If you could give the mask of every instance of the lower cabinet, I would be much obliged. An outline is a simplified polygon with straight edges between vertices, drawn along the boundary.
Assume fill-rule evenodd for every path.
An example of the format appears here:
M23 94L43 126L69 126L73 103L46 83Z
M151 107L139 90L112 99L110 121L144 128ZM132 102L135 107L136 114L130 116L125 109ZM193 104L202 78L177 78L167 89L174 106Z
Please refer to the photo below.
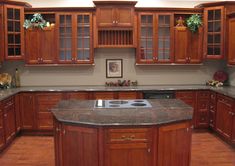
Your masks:
M115 93L113 92L94 92L93 94L93 98L94 100L98 99L109 100L115 99Z
M3 111L1 107L0 109L0 151L4 148L5 142L4 125L4 120Z
M233 127L235 122L233 121L235 120L234 115L235 115L234 110L233 99L225 96L219 95L218 94L217 103L216 121L216 131L220 134L225 138L230 140L232 139L232 135L235 135L231 132L235 129Z
M105 162L104 166L148 166L153 165L152 162L152 151L151 147L152 141L152 134L151 129L144 128L142 129L106 129L105 132L105 150L104 154Z
M208 116L209 122L209 128L213 130L215 130L216 122L216 93L214 92L210 92L209 108L209 116L208 114L209 118Z
M56 157L57 161L56 162L56 166L98 166L98 130L95 128L83 128L75 126L69 126L65 125L63 126L55 123L55 135L55 141Z
M176 124L164 126L159 128L158 149L157 160L158 166L188 166L190 165L191 147L191 137L192 133L191 124L189 123L179 123L181 124Z
M16 94L14 97L15 107L15 112L16 126L16 131L17 133L20 132L21 128L21 120L20 105L20 94Z

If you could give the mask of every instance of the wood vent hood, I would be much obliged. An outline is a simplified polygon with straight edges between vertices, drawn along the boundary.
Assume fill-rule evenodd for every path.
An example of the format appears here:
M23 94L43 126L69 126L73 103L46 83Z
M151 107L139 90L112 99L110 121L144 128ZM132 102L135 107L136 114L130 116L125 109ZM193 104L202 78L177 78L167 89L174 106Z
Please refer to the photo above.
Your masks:
M96 5L96 14L95 23L94 27L96 35L95 42L95 48L131 48L136 47L136 42L134 38L136 31L134 27L136 27L135 6L137 2L138 1L116 1L96 0L92 2Z

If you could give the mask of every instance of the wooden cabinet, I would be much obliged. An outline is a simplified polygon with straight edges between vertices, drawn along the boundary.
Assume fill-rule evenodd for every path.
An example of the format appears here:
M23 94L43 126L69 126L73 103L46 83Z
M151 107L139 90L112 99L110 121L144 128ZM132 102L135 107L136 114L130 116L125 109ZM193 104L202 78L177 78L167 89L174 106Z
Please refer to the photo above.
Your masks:
M173 62L173 44L172 39L173 41L174 28L173 30L174 23L173 14L169 13L149 13L142 12L138 13L138 27L137 25L138 31L138 41L139 41L137 49L137 63L168 63Z
M214 7L206 7L204 10L204 28L205 26L204 33L204 54L207 59L222 59L224 56L224 46L225 30L225 26L224 19L225 21L224 13L225 11L224 6L218 6Z
M159 128L158 149L157 160L158 166L186 166L190 165L191 147L191 136L192 132L191 128L190 123L179 123L181 124L176 124L165 126Z
M15 109L15 116L16 130L17 133L20 132L21 128L21 120L20 105L20 94L16 94L14 97Z
M2 104L4 116L4 130L6 143L8 143L12 140L16 133L15 117L14 102L14 98L12 97L9 98L4 100L3 99Z
M208 91L197 91L197 104L196 108L197 108L195 111L195 120L196 118L195 128L208 128L209 123L209 119L207 118L209 118L208 113L209 115L209 102L208 102L210 99L210 92Z
M25 43L27 47L26 48L26 63L29 64L49 64L56 63L56 56L55 52L56 48L55 43L55 31L54 27L50 27L52 28L40 29L30 29L25 31Z
M143 97L142 93L140 92L118 92L118 99L142 99Z
M63 64L91 64L94 62L93 51L93 37L92 32L93 34L92 27L92 13L71 13L67 12L69 13L57 13L56 16L57 29L58 53L58 63Z
M0 43L0 63L2 63L4 58L4 49L5 51L4 44L4 19L3 15L4 11L3 9L3 5L0 4L0 41L3 41L1 42Z
M4 22L5 28L4 26L5 36L5 59L7 60L18 59L23 60L24 58L24 32L23 28L24 14L24 8L20 6L10 5L4 5Z
M228 19L228 64L231 65L235 65L235 40L234 41L235 35L235 13L234 15L230 15L232 16Z
M37 122L36 124L37 117L36 119L35 97L34 93L21 93L20 96L20 102L21 120L21 126L23 130L36 130L37 128Z
M115 99L115 93L113 92L94 92L93 95L93 99L101 99L108 100Z
M4 114L2 106L2 103L0 103L0 108L1 106L0 111L0 151L4 148L5 142L4 126Z
M209 120L209 127L213 130L215 130L216 120L216 93L211 91L210 93L209 108L209 116L208 114L209 118L208 116Z
M62 157L63 157L62 161L62 165L65 166L79 166L77 165L86 166L98 166L98 130L94 128L81 128L77 126L69 126L65 125L67 126L63 126L62 135Z
M202 40L203 42L202 28L199 28L198 32L194 33L193 33L185 27L175 27L175 35L174 39L175 51L175 63L181 63L185 64L190 63L194 64L197 63L202 63Z
M219 95L218 94L217 103L216 120L216 131L227 139L231 139L232 135L233 125L234 114L235 116L234 110L233 99L225 96Z
M52 130L53 128L53 117L51 111L50 113L50 109L54 106L61 100L62 100L62 93L36 93L35 96L35 106L37 106L36 109L36 114L37 120L36 118L37 125L37 129L40 130Z
M84 100L86 100L90 99L90 93L88 92L69 92L65 94L67 96L64 98L69 99Z
M134 18L134 8L133 6L117 5L113 5L103 6L105 5L100 6L98 5L96 13L98 27L114 27L112 26L119 27L129 27L133 26Z
M130 128L126 129L106 129L105 132L105 150L104 154L105 162L104 166L141 166L152 165L152 151L151 147L152 139L152 130L147 128Z

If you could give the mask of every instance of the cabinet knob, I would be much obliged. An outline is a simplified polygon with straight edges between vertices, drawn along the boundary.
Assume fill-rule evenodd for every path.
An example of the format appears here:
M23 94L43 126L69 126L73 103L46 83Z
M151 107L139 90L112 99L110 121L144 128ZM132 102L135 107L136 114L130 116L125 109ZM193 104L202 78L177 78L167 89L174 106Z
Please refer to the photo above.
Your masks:
M116 21L116 24L118 24L118 21Z
M148 147L147 152L150 153L151 151L150 147L149 149Z
M115 24L115 21L113 21L113 24Z

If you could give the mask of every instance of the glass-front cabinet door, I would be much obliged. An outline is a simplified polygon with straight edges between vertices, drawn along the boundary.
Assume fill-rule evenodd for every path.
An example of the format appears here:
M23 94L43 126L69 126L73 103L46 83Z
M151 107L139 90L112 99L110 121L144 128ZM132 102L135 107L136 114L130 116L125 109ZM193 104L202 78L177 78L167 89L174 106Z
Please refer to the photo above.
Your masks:
M204 47L204 55L205 55L207 59L222 59L224 55L224 31L224 7L212 7L210 8L205 8L204 13L205 11L204 15L205 19L204 20L205 30L205 34L204 38L205 42Z
M137 63L143 64L154 63L169 63L173 61L172 42L171 44L173 32L173 16L172 14L150 13L139 13L138 21L138 36L139 40L137 52Z
M12 5L6 5L4 6L5 22L5 58L6 60L15 59L20 59L22 60L24 56L24 34L23 27L24 13L24 9L25 8Z
M89 64L93 63L93 56L91 36L92 32L92 21L91 14L89 13L61 13L57 15L58 25L58 34L59 42L58 47L59 45L58 52L58 61L63 64L70 63L68 64L74 63Z

